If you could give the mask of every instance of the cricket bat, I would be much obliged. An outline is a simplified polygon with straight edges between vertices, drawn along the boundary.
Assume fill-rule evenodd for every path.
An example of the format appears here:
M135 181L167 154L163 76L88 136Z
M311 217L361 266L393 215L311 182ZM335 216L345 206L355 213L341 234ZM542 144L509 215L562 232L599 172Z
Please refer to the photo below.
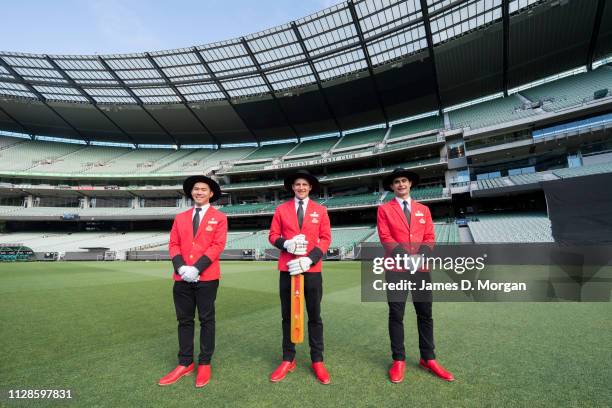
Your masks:
M296 344L304 342L304 276L301 274L291 277L291 342Z

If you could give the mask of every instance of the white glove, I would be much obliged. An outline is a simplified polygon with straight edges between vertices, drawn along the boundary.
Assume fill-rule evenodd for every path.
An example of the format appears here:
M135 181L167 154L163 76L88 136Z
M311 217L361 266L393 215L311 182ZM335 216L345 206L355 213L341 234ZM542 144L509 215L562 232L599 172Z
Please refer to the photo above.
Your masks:
M181 266L183 267L179 268L179 273L184 281L194 283L199 281L199 272L197 268L193 266ZM183 271L183 273L180 272Z
M283 245L284 247L289 253L300 256L306 255L307 249L308 241L305 240L305 235L299 234L289 240L286 240Z
M306 272L310 268L312 264L312 260L308 257L301 257L287 262L288 270L291 276Z
M420 255L413 255L409 257L408 266L409 272L414 273L424 267L424 260L422 256Z

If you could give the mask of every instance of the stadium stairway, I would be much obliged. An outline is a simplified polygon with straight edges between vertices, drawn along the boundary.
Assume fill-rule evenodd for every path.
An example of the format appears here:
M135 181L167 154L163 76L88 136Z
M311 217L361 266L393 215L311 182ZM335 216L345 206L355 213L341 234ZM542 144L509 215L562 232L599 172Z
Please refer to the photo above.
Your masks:
M459 238L459 242L462 243L474 243L474 239L469 229L470 228L458 228Z

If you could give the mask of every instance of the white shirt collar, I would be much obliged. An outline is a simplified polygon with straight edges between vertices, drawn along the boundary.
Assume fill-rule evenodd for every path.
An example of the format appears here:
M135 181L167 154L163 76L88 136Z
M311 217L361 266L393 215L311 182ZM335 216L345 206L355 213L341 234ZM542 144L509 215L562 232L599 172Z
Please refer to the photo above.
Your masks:
M210 203L209 203L200 207L201 209L199 216L201 220L204 216L204 215L210 206ZM197 205L194 205L194 209L192 212L192 219L194 218L196 213L195 208L199 207Z
M407 200L404 200L396 196L395 198L400 205L400 206L403 210L403 202L405 201L409 202L407 203L409 211L411 210L411 199L409 196Z
M303 203L303 208L305 211L309 201L309 197L307 197L300 201L304 202ZM294 197L294 203L296 212L297 211L299 207L299 201L301 200L296 197Z

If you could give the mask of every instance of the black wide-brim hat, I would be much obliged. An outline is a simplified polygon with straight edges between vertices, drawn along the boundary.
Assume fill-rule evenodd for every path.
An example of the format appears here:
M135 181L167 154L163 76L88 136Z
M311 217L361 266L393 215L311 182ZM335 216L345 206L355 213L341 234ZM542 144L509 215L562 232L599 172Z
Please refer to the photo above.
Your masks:
M213 195L209 201L211 203L221 198L221 189L218 183L211 178L203 175L196 175L188 177L183 184L183 189L187 197L193 198L191 192L193 188L196 183L201 182L207 184L212 191Z
M284 178L284 185L285 189L289 192L293 192L292 186L296 179L301 178L306 179L310 184L312 186L311 193L316 194L319 190L319 182L316 177L306 170L298 170Z
M384 177L383 181L384 189L387 191L393 191L390 187L394 179L400 177L404 177L408 178L411 182L411 188L415 187L419 182L420 178L418 174L408 170L404 168L395 168L393 172L388 175Z

